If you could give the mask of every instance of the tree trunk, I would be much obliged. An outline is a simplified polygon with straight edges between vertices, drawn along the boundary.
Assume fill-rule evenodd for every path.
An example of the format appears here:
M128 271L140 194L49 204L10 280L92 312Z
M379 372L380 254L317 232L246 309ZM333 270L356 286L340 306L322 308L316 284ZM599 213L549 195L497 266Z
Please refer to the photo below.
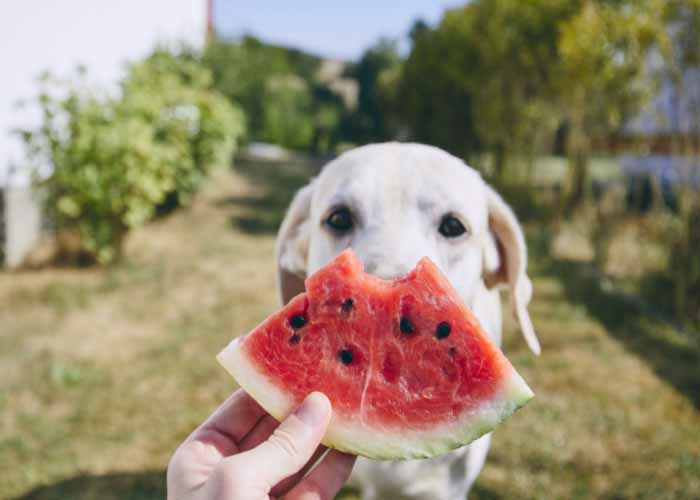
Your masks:
M575 108L575 111L571 119L571 128L568 137L567 151L569 160L569 166L567 180L565 184L565 188L563 212L565 216L570 216L574 209L578 207L585 197L589 174L590 140L586 133L584 113L585 106L584 102L581 98L581 105Z
M570 215L574 209L578 207L585 198L589 175L589 154L586 148L580 148L573 152L569 160L570 165L567 186L567 192L564 198L564 211L566 215Z
M494 152L493 169L494 183L498 186L502 186L505 179L506 158L507 156L505 147L501 144L495 145Z
M674 278L674 304L675 314L677 321L681 322L685 319L685 315L687 307L687 269L682 265L676 265L672 264L672 275ZM675 248L671 248L674 259L670 262L673 262L678 257L685 258L687 251L687 227L685 227L684 232Z

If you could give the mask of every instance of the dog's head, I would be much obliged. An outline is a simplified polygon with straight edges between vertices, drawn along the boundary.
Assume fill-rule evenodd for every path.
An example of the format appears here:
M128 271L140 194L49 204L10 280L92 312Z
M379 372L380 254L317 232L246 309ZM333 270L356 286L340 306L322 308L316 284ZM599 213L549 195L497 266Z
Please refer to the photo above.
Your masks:
M531 283L526 274L526 248L522 231L512 211L497 193L485 183L479 174L459 159L437 148L418 144L385 143L366 146L347 152L325 166L320 175L297 193L281 226L277 241L278 284L283 303L302 291L304 278L323 266L347 247L351 247L364 263L367 272L383 278L393 278L409 272L423 255L432 259L447 276L470 307L478 290L505 285L510 289L514 314L532 352L539 353L540 347L527 311L532 291Z

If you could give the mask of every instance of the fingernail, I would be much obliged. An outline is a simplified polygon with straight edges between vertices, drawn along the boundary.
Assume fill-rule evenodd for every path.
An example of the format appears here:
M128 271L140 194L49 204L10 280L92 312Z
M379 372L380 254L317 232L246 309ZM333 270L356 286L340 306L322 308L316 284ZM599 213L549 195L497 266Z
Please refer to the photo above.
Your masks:
M317 426L325 422L330 409L330 403L327 397L323 394L319 392L313 392L305 398L302 404L298 407L294 413L301 421L310 426L313 427Z

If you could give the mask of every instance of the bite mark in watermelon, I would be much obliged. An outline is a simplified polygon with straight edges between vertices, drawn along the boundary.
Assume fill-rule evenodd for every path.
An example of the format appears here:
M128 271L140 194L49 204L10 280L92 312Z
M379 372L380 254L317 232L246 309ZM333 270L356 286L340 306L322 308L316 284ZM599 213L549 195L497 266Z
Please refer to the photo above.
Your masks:
M216 357L243 388L273 416L280 421L312 391L320 391L327 395L333 406L333 417L323 442L330 447L375 459L429 458L467 444L486 433L533 397L533 393L503 354L491 341L445 277L429 259L423 258L411 273L397 280L386 281L364 273L362 264L350 249L306 280L306 292L297 296L246 336L235 339Z

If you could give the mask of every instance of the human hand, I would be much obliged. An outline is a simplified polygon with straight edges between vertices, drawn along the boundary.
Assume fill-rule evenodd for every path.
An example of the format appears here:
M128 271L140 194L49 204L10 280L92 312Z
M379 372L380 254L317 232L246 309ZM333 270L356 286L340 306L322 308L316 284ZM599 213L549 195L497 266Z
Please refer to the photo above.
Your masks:
M299 407L280 424L242 390L238 390L179 446L170 461L167 473L167 500L266 500L283 495L286 500L331 500L346 481L357 458L332 449L307 476L306 474L327 448L319 445L331 417L331 405L326 396L320 393L311 393Z

